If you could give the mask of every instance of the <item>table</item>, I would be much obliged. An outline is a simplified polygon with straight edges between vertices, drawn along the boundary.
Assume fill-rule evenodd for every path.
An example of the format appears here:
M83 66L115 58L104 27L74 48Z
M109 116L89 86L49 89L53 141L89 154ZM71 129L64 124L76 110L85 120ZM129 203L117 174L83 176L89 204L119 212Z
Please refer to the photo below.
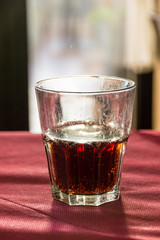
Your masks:
M0 239L3 240L36 240L46 239L63 240L69 239L78 240L95 240L108 239L125 240L127 239L156 240L160 239L160 132L150 130L132 131L128 141L123 170L121 186L121 198L117 201L108 203L98 207L69 206L64 203L53 200L51 196L46 158L41 136L38 134L32 134L28 132L1 132L0 135Z

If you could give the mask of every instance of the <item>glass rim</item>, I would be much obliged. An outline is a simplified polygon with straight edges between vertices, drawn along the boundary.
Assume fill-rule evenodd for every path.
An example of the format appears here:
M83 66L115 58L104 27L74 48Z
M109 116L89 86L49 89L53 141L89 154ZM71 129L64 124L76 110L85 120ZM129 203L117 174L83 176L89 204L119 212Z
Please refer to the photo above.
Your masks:
M87 95L107 94L122 92L123 92L134 89L136 86L135 82L133 80L126 78L118 77L114 76L100 75L74 75L70 76L61 76L49 78L44 79L36 82L34 86L35 86L35 89L43 92L47 92L57 94L66 94ZM118 80L124 81L128 81L126 82L130 83L130 86L127 86L111 90L104 89L104 90L85 91L76 91L56 90L47 88L40 85L42 83L48 81L59 79L70 79L72 78L104 78L107 80L115 80L120 81Z

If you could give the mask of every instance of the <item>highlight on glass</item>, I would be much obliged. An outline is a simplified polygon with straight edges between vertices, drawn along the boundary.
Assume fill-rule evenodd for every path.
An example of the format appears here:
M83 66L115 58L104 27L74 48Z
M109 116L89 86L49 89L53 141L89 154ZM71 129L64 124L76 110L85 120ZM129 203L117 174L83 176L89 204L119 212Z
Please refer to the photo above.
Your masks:
M37 82L35 86L42 134L47 158L52 194L54 199L73 205L88 205L97 206L101 204L119 199L120 195L120 187L123 159L127 142L131 127L135 88L135 83L130 80L116 77L98 76L74 76L70 77L61 77L44 80Z

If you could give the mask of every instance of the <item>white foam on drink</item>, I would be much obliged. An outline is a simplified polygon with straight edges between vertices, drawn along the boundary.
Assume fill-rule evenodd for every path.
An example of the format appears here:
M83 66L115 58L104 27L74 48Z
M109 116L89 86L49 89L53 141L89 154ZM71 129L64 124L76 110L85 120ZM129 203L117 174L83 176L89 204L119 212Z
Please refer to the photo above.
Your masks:
M58 126L58 127L51 130L46 133L45 136L52 140L56 141L56 139L65 141L81 143L101 142L114 142L120 140L124 138L124 135L122 130L116 128L114 124L103 125L99 124L95 124L91 122L85 122L79 123L72 122L74 123L69 123L64 125Z

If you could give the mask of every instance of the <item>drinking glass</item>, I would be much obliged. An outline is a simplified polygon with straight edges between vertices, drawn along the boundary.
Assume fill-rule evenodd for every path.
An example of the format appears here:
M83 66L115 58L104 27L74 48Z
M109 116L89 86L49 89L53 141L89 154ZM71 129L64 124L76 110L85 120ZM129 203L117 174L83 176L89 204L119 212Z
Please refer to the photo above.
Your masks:
M54 199L73 205L88 205L97 206L120 198L120 187L123 159L128 138L131 126L135 87L135 83L133 81L116 77L98 76L73 76L71 77L60 77L38 81L35 86L38 105L41 128L47 158L52 194Z

